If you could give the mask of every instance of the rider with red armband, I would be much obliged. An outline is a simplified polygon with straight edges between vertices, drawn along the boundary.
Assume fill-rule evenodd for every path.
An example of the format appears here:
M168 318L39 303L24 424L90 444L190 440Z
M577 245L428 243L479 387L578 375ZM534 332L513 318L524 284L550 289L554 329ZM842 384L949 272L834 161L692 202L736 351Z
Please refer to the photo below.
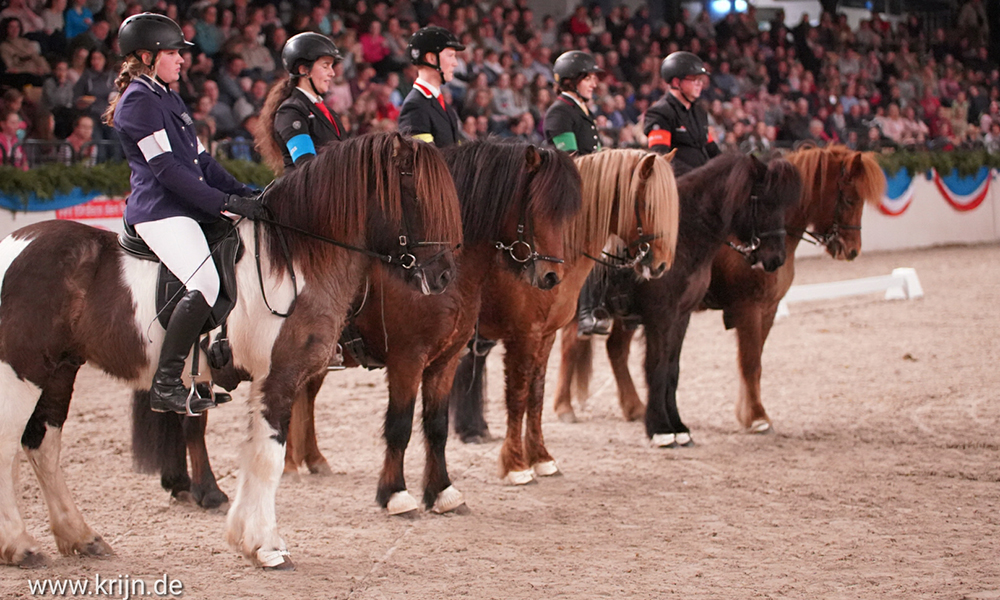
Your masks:
M670 86L669 93L655 103L645 112L644 131L648 139L649 148L659 153L664 154L677 149L672 165L677 176L704 164L710 159L721 153L708 122L708 116L704 108L696 103L701 93L708 75L701 59L693 53L680 51L669 55L662 61L660 69L662 79Z

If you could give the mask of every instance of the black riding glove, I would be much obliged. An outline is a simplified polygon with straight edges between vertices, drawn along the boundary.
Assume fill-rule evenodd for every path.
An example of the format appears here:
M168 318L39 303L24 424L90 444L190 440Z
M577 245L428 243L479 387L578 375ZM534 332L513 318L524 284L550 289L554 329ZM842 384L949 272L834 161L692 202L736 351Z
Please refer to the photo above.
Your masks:
M255 220L266 216L265 210L259 196L255 196L245 197L237 195L229 195L223 207L223 210L245 217L251 220Z

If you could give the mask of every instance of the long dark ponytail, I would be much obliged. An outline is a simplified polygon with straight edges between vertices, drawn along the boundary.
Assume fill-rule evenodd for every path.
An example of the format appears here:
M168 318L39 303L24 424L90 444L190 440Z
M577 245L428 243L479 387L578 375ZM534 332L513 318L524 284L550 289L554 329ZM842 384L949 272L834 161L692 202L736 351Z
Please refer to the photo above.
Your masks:
M273 170L276 175L282 175L284 167L284 158L274 130L274 118L279 107L291 95L295 88L297 80L286 76L272 84L260 114L256 131L254 131L255 145L267 165Z

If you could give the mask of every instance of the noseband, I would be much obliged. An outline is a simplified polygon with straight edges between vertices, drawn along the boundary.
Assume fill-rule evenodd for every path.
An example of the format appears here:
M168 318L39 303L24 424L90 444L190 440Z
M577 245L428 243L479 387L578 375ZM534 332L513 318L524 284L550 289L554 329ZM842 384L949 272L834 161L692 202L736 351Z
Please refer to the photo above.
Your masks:
M748 261L752 259L753 253L760 247L762 238L773 237L778 236L783 237L787 234L785 228L780 228L763 232L756 232L758 208L760 202L759 198L760 194L760 184L756 181L752 186L750 198L751 219L752 227L750 239L745 244L741 241L735 243L727 240L726 245L744 256Z

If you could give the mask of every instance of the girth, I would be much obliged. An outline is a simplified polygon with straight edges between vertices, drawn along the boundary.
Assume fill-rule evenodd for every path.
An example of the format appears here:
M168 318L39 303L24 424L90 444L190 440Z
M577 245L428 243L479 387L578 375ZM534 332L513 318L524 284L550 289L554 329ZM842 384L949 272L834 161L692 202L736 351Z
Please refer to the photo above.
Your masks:
M220 293L202 333L206 333L221 326L235 305L237 298L237 290L235 266L243 256L244 247L241 239L233 223L226 218L214 222L200 224L209 246L210 252L220 278ZM161 263L156 288L156 307L158 319L165 329L177 302L186 294L186 288L166 266ZM154 262L161 262L131 225L123 220L124 230L118 237L119 245L129 254L137 258Z

